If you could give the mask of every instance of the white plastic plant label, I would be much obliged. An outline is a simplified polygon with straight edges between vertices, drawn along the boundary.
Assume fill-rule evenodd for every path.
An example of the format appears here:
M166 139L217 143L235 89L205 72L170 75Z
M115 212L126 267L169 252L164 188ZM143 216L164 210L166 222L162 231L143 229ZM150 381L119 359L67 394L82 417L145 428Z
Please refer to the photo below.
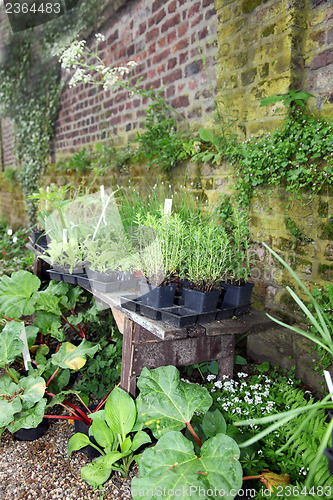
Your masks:
M22 353L25 370L28 370L28 362L31 362L31 359L29 350L27 340L26 332L24 323L22 321L22 331L20 337L24 345Z
M63 244L64 246L67 242L67 229L63 229Z
M164 208L164 215L171 214L172 206L172 199L165 199Z
M331 398L333 402L333 384L331 375L329 371L323 370L326 382L329 392L331 394Z

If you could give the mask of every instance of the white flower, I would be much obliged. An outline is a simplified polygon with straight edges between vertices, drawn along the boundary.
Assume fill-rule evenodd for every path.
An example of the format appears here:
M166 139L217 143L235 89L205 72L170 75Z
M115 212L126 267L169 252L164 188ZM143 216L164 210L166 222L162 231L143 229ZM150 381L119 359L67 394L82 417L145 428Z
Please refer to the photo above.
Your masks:
M207 381L209 382L216 379L216 376L212 374L211 374L207 376Z
M222 388L222 381L218 381L214 383L214 386L220 389Z
M8 229L7 231L7 235L10 236L13 234L13 230L12 229Z
M99 33L98 33L96 34L95 35L95 36L98 42L105 41L106 39L106 38L103 34Z
M127 66L132 67L137 66L137 62L136 62L133 60L127 62Z
M19 240L18 239L17 236L14 236L12 240L14 244L15 243Z

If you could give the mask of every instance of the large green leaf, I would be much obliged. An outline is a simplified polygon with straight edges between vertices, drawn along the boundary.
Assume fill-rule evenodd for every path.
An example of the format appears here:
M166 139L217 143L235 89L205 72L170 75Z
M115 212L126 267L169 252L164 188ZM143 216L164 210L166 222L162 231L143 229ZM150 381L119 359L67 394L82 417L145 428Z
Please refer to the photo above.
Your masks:
M55 314L55 315L60 316L62 312L59 306L60 298L51 293L46 290L47 291L38 292L36 295L37 300L36 307L37 310L41 310Z
M83 448L84 447L92 444L88 436L85 434L78 432L72 436L68 442L68 457L70 457L71 453L75 451L77 451Z
M24 345L20 338L23 328L23 324L19 322L13 321L9 321L5 326L0 334L0 367L3 368L7 365L11 365L17 356L22 355Z
M25 328L28 346L29 348L33 346L35 343L38 331L39 331L39 328L34 326L29 326L25 326Z
M134 478L132 482L132 497L138 496L140 491L145 493L145 498L149 499L153 498L152 493L161 489L166 492L164 498L168 499L175 498L169 492L181 497L191 496L192 499L207 498L204 493L211 489L216 492L210 498L218 498L233 499L242 485L242 469L238 460L239 456L239 449L234 440L225 435L220 434L206 441L201 448L201 456L197 457L194 452L193 444L184 437L181 433L173 431L162 436L154 448L146 448L139 462L139 478Z
M113 451L104 456L96 458L95 460L81 469L81 476L87 483L96 488L106 482L110 475L112 470L112 465L121 458L122 458L123 454L117 451Z
M202 427L207 437L213 437L220 433L225 434L227 426L224 418L220 411L216 408L209 410L205 415L202 422Z
M58 316L50 312L42 311L36 311L36 316L33 325L36 327L45 335L49 334L60 342L62 342L65 338L65 334L62 328L60 315Z
M14 422L7 426L8 430L13 433L22 428L28 429L37 427L38 424L42 422L44 416L45 408L47 402L45 398L42 398L37 404L32 407L28 409L22 409L19 413L15 414Z
M124 440L127 434L132 431L137 416L135 404L132 398L123 390L117 387L115 387L108 398L105 407L105 417L108 425L115 435L120 434Z
M83 339L81 343L77 347L74 345L68 342L63 343L57 353L52 355L51 360L53 364L60 367L65 369L68 368L75 370L78 370L84 366L86 361L87 356L93 357L96 352L100 349L99 344L94 344Z
M13 394L19 391L19 386L12 381L8 374L5 374L0 380L0 428L6 427L14 418L14 414L19 412L22 407L22 403L20 399L16 397L13 398Z
M0 312L10 318L18 319L24 315L30 315L34 313L35 309L36 298L34 295L39 288L41 282L40 282L39 278L26 271L22 270L12 273L11 277L4 275L0 281Z
M45 393L46 385L45 380L41 377L28 376L20 379L18 386L22 392L19 396L22 402L24 408L30 408L41 399L42 399Z
M94 437L96 441L101 447L106 448L112 446L114 440L114 436L112 431L105 421L102 415L97 415L93 417L93 421L89 429L89 435Z
M134 435L131 446L131 451L133 452L137 450L143 445L151 442L151 438L150 437L146 432L142 431L139 431Z
M137 400L137 405L139 416L139 420L151 429L155 437L160 437L165 433L174 430L180 430L184 428L187 422L191 422L194 412L206 412L212 404L212 399L207 390L207 389L196 384L180 381L179 372L174 366L167 366L150 370L145 367L142 371L137 384L140 390L140 394Z

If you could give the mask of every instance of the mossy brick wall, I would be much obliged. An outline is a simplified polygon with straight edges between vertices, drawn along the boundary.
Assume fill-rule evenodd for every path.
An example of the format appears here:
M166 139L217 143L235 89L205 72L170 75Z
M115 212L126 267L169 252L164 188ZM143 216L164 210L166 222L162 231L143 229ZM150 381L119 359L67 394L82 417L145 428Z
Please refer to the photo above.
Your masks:
M137 0L124 3L122 10L113 14L98 31L106 35L106 41L100 45L102 58L109 66L120 66L130 60L135 60L138 64L133 73L136 79L142 78L142 87L158 90L163 87L167 102L191 122L209 122L214 115L212 98L205 69L198 48L196 37L206 54L211 78L215 81L215 70L217 47L213 44L216 39L217 21L213 0ZM84 85L71 89L67 86L63 91L59 116L56 126L56 155L72 151L88 143L98 141L107 136L119 137L124 139L135 138L144 121L144 110L150 102L145 99L131 97L128 92L120 90L115 93L91 86ZM93 35L88 42L93 49L95 39Z
M11 120L7 118L2 118L4 119L0 119L0 123L1 137L0 139L1 143L0 148L1 146L0 165L1 169L10 168L15 168L14 145L13 128L13 124Z

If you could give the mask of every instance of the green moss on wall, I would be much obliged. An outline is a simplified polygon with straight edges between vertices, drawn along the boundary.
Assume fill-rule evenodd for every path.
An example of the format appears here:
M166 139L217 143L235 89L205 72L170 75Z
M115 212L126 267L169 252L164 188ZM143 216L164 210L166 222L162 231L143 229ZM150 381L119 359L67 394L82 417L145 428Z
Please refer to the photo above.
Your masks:
M333 240L333 218L328 218L326 222L325 220L320 226L322 231L321 234L321 239Z
M276 25L275 23L271 25L266 27L262 32L261 36L264 37L270 36L270 35L274 33Z
M319 199L318 206L318 213L319 217L325 218L328 217L329 211L329 205L328 201L326 201Z
M262 4L267 2L269 0L243 0L242 5L242 12L245 14L252 12L255 8Z

